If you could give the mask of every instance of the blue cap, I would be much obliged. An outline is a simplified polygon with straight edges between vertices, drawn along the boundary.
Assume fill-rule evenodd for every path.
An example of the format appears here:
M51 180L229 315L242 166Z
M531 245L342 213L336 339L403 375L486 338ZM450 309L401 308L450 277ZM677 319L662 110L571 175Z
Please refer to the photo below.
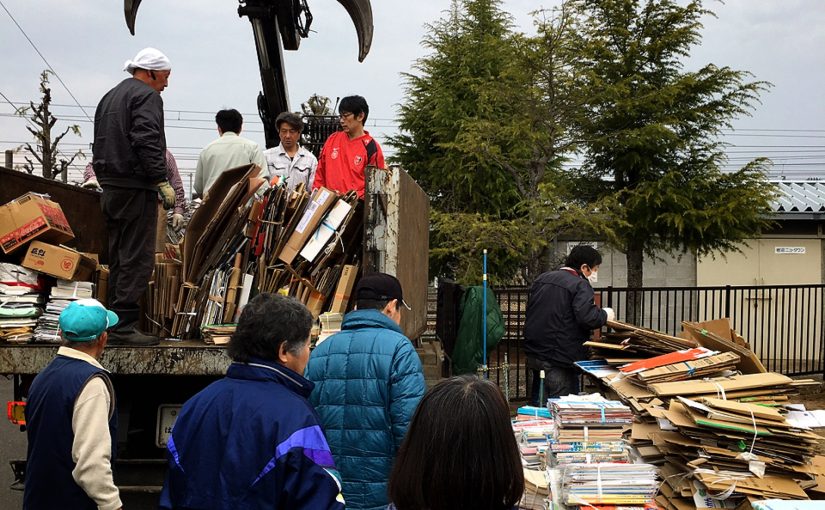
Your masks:
M74 342L85 342L94 340L109 328L114 326L120 320L114 312L108 310L98 301L94 299L81 299L72 302L64 309L59 318L59 325L61 333L64 339Z

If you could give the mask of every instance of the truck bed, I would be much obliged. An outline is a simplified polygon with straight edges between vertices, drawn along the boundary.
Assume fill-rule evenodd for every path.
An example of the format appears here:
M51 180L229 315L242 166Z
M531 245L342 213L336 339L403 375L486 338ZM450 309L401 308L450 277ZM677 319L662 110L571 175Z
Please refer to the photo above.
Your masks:
M199 341L163 341L157 346L138 347L109 345L104 351L101 364L114 374L131 375L222 376L231 362L223 346L208 345ZM5 344L0 349L0 374L37 374L52 360L57 350L57 345L39 345L35 344L17 345Z

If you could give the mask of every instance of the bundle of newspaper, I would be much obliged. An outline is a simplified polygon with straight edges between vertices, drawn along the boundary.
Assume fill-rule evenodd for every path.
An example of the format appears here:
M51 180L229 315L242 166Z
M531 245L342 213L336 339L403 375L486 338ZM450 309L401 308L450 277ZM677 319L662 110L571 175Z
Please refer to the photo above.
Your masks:
M0 342L19 343L26 343L31 341L33 328L42 312L43 299L41 282L38 273L14 264L6 263L0 263Z
M36 328L34 332L33 343L60 343L61 339L59 331L59 317L63 310L74 300L94 297L94 285L90 282L59 280L51 290L44 314L38 319Z

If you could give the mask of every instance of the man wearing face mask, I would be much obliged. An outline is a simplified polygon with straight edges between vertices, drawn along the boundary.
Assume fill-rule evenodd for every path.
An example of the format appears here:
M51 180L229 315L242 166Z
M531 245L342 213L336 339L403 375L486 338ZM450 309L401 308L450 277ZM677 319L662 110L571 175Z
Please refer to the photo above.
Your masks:
M527 364L532 376L531 395L531 404L544 406L546 402L539 402L540 372L545 371L543 395L545 399L579 393L578 373L572 363L588 359L588 350L583 344L590 339L592 330L603 327L608 320L614 319L614 311L609 308L599 308L594 301L594 292L591 284L596 282L598 269L602 259L598 251L590 246L582 245L573 248L560 269L541 274L532 284L528 300L524 333Z

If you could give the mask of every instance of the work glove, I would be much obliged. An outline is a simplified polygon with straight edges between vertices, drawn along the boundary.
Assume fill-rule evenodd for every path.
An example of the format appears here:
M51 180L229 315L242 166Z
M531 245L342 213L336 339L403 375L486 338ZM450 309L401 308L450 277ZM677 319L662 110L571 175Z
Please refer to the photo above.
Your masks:
M183 215L179 213L174 213L171 218L171 223L174 230L179 230L183 227L184 219Z
M98 180L94 177L90 177L89 179L84 182L80 185L84 188L95 189L100 189L100 186Z
M174 189L168 181L164 181L158 184L158 191L159 191L164 209L168 210L173 208L175 204L175 198L176 200Z
M613 309L608 307L603 307L602 310L604 310L607 314L607 321L611 321L615 320L615 313Z

